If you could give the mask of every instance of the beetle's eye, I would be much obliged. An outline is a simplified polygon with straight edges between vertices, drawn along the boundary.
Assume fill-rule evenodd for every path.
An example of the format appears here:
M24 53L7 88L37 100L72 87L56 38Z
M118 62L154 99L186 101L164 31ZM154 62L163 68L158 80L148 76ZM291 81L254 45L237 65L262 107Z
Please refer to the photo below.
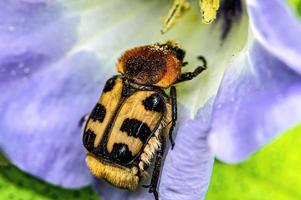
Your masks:
M176 56L179 61L183 62L185 55L185 51L179 48L175 49Z
M156 44L160 47L166 50L173 52L176 56L177 59L181 62L183 62L185 55L185 51L179 47L176 43L169 41L163 44Z

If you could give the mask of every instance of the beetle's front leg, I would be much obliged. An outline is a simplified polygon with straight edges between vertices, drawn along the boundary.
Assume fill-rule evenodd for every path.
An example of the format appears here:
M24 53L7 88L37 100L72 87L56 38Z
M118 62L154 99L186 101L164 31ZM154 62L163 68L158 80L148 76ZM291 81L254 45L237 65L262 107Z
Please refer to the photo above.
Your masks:
M197 58L203 62L203 65L196 68L193 72L189 72L181 74L179 78L177 79L175 83L179 83L181 82L190 80L196 77L197 76L206 69L207 69L207 63L206 59L202 56L200 56Z
M172 134L176 124L177 118L177 100L176 89L173 85L170 90L170 97L172 105L172 119L171 123L172 123L170 128L169 131L169 139L171 143L171 148L173 149L175 144L172 137Z

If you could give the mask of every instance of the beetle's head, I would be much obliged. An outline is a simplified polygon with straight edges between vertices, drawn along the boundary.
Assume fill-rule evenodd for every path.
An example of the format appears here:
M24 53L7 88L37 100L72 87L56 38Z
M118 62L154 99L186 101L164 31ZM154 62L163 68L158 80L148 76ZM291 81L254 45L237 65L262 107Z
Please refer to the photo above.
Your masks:
M180 48L176 42L168 41L162 44L146 45L127 50L119 59L117 65L117 70L128 80L138 84L145 85L152 85L164 88L167 88L173 84L181 73L181 68L183 60L185 55L185 51Z

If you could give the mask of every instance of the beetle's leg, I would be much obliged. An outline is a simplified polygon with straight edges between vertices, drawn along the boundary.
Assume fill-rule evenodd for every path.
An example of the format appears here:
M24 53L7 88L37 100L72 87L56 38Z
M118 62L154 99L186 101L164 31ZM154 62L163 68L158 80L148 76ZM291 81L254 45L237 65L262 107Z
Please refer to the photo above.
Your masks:
M82 128L82 130L83 130L89 118L90 113L88 113L83 116L82 117L79 122L78 125L78 126Z
M157 187L160 174L162 161L163 159L165 148L165 138L162 134L159 139L160 139L161 146L157 152L156 161L155 159L155 164L152 176L151 182L149 188L149 193L153 193L156 200L160 199L158 197Z
M170 97L172 105L172 119L171 124L172 122L169 132L169 139L171 143L171 148L173 149L175 144L172 137L172 134L176 124L177 118L177 101L176 88L173 86L171 86L170 93Z
M207 61L205 57L201 55L200 55L196 58L201 61L202 61L203 65L202 65L206 70L207 66Z
M202 61L203 63L203 65L196 68L193 72L189 72L181 74L179 78L175 81L175 83L179 83L181 82L190 80L196 77L197 76L207 68L207 63L206 59L202 56L198 56L198 59Z

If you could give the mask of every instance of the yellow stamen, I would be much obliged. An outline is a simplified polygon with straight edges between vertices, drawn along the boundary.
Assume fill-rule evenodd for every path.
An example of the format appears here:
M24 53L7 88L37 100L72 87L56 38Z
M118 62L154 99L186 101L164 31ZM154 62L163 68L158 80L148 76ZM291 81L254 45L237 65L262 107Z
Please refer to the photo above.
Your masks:
M173 6L172 7L169 11L169 13L165 20L163 26L163 30L162 28L161 33L165 33L166 32L179 20L186 10L188 10L190 6L188 1L186 0L174 0Z
M202 14L202 21L207 24L213 22L215 20L219 6L219 0L199 0L199 4Z

